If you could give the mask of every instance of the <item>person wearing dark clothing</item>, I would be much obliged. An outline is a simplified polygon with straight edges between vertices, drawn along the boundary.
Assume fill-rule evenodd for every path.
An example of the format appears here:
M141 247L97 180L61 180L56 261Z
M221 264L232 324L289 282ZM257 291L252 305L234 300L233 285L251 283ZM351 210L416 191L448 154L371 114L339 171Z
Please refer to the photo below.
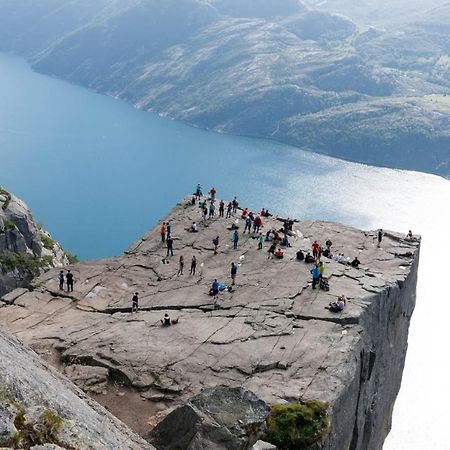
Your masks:
M233 213L236 213L237 211L238 204L237 197L234 197L233 202L232 200Z
M64 289L64 273L62 269L59 273L58 277L59 281L59 289L62 290Z
M135 310L136 314L138 311L138 304L139 300L138 298L138 294L137 292L133 295L132 300L132 305L131 312L132 314Z
M219 204L219 217L224 217L224 208L225 206L223 200L221 200Z
M248 230L249 234L251 233L251 229L252 221L250 217L247 217L245 221L245 226L244 230L243 234L244 233Z
M170 237L166 240L167 248L167 255L165 256L169 256L169 253L172 257L173 255L173 239L174 238Z
M231 264L231 275L232 283L233 287L235 285L235 281L237 273L237 266L233 261Z
M73 292L73 286L74 282L73 275L69 269L66 275L67 291L69 292Z
M167 238L168 240L171 236L171 226L170 222L167 222L166 227L166 232Z
M276 244L274 243L273 243L268 250L268 259L273 259L276 248Z
M195 275L196 270L197 260L195 256L193 256L191 261L190 274L191 275Z
M316 289L316 285L319 283L321 274L319 268L317 264L316 264L310 272L312 275L312 289Z
M356 256L352 262L351 261L351 266L355 268L359 268L358 267L360 264L360 262Z
M381 229L379 229L377 233L377 239L378 243L377 246L380 247L382 241L383 235L383 230Z
M305 257L305 263L313 263L315 260L313 256L308 252L307 253Z
M300 249L297 253L297 260L302 261L303 261L305 257L303 251Z
M167 313L165 314L163 319L161 319L162 325L163 326L171 326L171 320L168 314Z
M232 211L233 207L231 202L229 202L227 206L227 209L226 218L230 218L232 214Z
M218 248L219 244L219 236L217 236L213 239L212 243L213 241L214 249L214 253L216 256Z

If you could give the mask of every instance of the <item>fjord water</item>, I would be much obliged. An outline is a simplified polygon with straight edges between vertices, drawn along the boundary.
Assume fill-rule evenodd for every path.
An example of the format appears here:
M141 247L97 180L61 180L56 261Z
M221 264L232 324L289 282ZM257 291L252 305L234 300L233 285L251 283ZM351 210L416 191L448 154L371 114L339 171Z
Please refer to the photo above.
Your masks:
M263 206L275 212L302 218L338 221L365 229L385 228L406 232L410 229L423 235L417 305L410 330L410 343L402 388L394 412L393 429L384 447L388 449L443 449L447 444L446 422L449 396L448 377L447 310L449 298L443 256L450 254L448 206L450 202L450 182L432 175L358 165L303 152L295 148L268 141L227 136L200 130L151 114L138 111L124 103L33 72L23 60L0 54L0 183L26 201L35 215L64 247L82 258L95 258L118 254L166 214L174 203L201 182L206 189L215 184L220 197L229 198L237 194L241 203L257 210Z

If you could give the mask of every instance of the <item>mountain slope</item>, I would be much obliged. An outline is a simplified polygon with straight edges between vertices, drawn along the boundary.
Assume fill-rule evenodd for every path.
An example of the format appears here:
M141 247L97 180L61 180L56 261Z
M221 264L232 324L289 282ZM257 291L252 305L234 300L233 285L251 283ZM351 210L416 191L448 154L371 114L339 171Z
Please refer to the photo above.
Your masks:
M219 131L273 138L334 156L386 166L423 170L449 176L448 106L444 96L450 93L450 35L448 27L449 8L437 0L439 6L394 27L370 27L360 18L361 9L354 10L357 21L327 9L327 4L305 6L295 0L263 0L256 5L249 1L225 0L130 0L126 1L102 0L93 7L89 2L74 0L58 9L53 0L46 0L38 7L25 0L2 0L0 6L0 28L1 48L28 56L36 69L129 101L138 107ZM31 29L18 32L21 13L27 6L37 19ZM351 2L341 1L334 10L340 12L351 12ZM380 104L389 111L380 120ZM402 5L400 0L391 6L394 11ZM9 19L1 12L16 11ZM59 26L52 30L52 16ZM440 99L438 103L430 101L430 95ZM373 6L370 1L365 10L370 11ZM72 15L78 4L80 13Z

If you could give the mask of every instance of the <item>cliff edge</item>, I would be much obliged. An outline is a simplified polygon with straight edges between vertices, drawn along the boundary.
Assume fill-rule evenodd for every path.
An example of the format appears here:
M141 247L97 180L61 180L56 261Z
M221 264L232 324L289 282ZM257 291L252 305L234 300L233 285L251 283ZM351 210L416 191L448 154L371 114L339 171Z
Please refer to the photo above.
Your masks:
M199 209L188 198L179 203L165 219L171 223L174 255L167 257L167 247L161 241L159 224L121 257L78 264L70 267L75 276L75 292L60 291L56 269L40 276L38 287L32 292L17 290L3 297L3 305L0 309L0 325L21 339L142 436L171 411L205 388L218 385L245 387L270 404L308 399L329 403L331 430L320 446L325 449L380 449L390 427L391 412L400 385L407 345L408 327L414 307L420 243L394 233L385 233L380 247L376 246L375 234L328 222L295 221L289 239L292 246L284 248L284 259L268 259L269 241L259 251L255 233L243 234L244 222L239 211L229 220L218 216L202 221ZM297 249L309 250L314 239L323 244L328 238L333 242L332 253L345 255L342 262L322 257L330 291L311 288L311 264L296 260ZM233 261L238 267L235 286L222 292L215 298L208 295L213 279L230 288L230 266ZM348 298L346 308L339 314L324 308L343 294ZM276 217L264 217L263 230L280 229L284 224ZM236 250L231 242L232 224L239 226L240 239ZM131 313L131 298L136 291L139 296L139 312ZM172 326L160 326L165 313L178 322ZM188 274L192 256L198 258L195 275ZM362 262L357 269L348 264L355 255ZM185 261L184 274L177 274L181 254ZM198 233L187 231L193 222L198 223ZM219 238L218 253L214 253L213 238Z

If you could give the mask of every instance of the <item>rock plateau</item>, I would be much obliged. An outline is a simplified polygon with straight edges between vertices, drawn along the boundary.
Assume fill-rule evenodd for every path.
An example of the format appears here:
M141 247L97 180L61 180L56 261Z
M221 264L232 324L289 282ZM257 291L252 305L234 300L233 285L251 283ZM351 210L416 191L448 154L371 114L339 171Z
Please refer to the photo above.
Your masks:
M166 257L166 246L162 244L158 225L119 257L81 263L70 267L75 276L75 293L58 290L57 269L40 276L35 291L17 290L3 297L0 313L0 325L28 345L141 435L145 435L169 413L205 389L219 385L247 388L268 403L313 399L329 403L331 430L321 445L325 449L380 449L390 428L391 412L400 386L407 345L408 327L415 303L415 294L420 245L396 233L386 233L380 249L376 245L374 232L364 232L339 224L327 222L295 221L291 238L292 247L284 249L284 260L268 259L267 242L259 252L254 234L242 234L243 222L239 213L230 219L216 217L202 222L199 208L185 198L169 214L174 242L174 257ZM333 253L343 253L350 259L357 255L362 264L357 269L324 257L325 275L329 279L330 291L312 290L310 284L310 264L295 260L298 248L308 250L315 239L321 242L331 239ZM229 286L231 261L239 264L235 289L221 293L216 300L207 294L214 278ZM324 307L344 293L348 300L344 313L333 314ZM229 227L237 220L241 229L238 250L233 249ZM264 231L283 226L278 217L264 218ZM135 291L140 295L139 313L130 313L131 298ZM166 312L179 323L170 327L162 327L160 320ZM198 261L196 275L189 275L190 260L195 255ZM182 254L186 265L183 274L177 276L178 260ZM194 220L198 223L199 233L185 231ZM218 254L214 255L212 239L220 236Z

